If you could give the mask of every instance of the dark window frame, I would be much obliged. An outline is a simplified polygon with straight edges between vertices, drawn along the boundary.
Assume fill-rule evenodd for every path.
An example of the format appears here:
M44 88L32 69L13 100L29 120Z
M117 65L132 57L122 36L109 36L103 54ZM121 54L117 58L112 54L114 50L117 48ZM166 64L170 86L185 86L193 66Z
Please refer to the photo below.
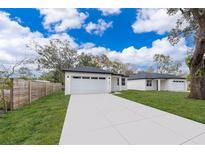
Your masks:
M119 81L120 81L118 77L117 79L117 86L119 86Z
M84 76L83 75L82 79L90 79L90 77Z
M81 79L81 76L74 76L71 78L76 79Z
M173 80L173 82L178 83L179 82L180 83L184 83L186 81L178 80Z
M124 86L126 85L126 79L125 78L121 78L121 85Z
M99 80L106 80L106 77L99 77Z
M99 78L97 77L91 77L91 79L96 80Z
M152 87L152 80L146 80L146 87Z

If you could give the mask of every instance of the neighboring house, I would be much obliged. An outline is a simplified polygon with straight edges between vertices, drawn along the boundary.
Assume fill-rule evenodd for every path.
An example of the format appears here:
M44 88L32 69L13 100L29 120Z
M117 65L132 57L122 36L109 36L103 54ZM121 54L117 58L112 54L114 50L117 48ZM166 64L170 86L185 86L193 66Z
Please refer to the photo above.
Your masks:
M98 93L107 93L124 90L127 89L127 77L122 74L117 74L110 71L92 67L80 67L76 68L64 69L65 73L65 93L66 95L71 94L79 94Z
M161 91L159 90L172 91L187 91L187 81L184 77L174 76L176 75L165 74L153 73L141 72L141 73L130 75L128 78L127 85L127 89L140 90L156 90Z

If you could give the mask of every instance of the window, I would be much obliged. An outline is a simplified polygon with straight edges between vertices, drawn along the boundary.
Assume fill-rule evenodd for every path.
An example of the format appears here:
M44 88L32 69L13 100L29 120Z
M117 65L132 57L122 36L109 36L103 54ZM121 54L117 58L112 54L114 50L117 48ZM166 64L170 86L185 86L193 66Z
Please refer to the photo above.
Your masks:
M82 77L82 79L90 79L90 77L84 77L86 76Z
M74 79L81 79L81 77L79 76L73 76Z
M147 87L151 87L152 85L152 80L146 80L146 85Z
M119 78L117 78L117 84L119 87Z
M107 78L103 77L99 77L100 80L105 80Z
M125 86L125 78L120 79L122 80L122 81L121 85L124 86Z
M98 77L91 77L91 79L98 79Z
M183 83L184 81L177 80L173 80L173 82L178 82Z

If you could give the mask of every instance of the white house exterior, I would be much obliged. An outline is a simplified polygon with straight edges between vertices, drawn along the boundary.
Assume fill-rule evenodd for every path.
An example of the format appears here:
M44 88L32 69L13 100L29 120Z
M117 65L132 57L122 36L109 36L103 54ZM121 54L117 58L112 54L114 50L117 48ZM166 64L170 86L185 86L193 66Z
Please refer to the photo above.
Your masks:
M160 90L169 91L187 91L187 82L185 78L173 75L167 74L149 73L144 73L145 72L141 73L135 74L129 76L128 78L127 85L127 89L138 90L155 90L162 91Z
M81 94L100 93L109 93L117 91L119 91L127 89L127 77L121 74L116 74L109 71L97 68L89 67L81 67L77 68L65 69L65 95L72 94Z

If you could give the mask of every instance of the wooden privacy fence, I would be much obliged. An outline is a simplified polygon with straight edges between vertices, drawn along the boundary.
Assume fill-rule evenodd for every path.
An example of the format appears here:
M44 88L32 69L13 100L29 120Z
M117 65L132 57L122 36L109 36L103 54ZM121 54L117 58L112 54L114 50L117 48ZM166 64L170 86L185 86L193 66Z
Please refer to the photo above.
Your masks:
M12 79L12 86L10 94L11 99L10 108L12 109L16 109L26 104L28 104L32 102L33 101L45 96L49 95L62 89L62 84L60 83L53 83L45 81L37 81L17 79Z

